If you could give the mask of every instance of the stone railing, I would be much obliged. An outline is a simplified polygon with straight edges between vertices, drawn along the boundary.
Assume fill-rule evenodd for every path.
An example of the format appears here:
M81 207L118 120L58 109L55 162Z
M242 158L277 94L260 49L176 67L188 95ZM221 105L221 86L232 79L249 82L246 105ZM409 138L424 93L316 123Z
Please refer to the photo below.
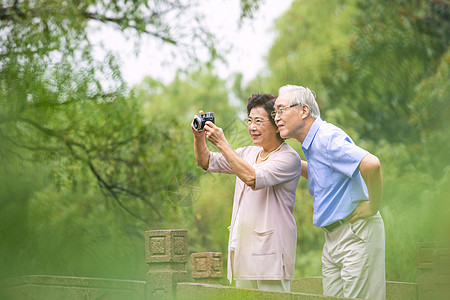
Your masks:
M441 243L433 243L417 243L417 266L420 271L418 279L418 299L450 299L450 250L448 246Z
M18 277L5 280L0 284L0 299L15 300L42 300L46 299L50 300L57 299L77 300L104 299L113 299L142 300L146 299L146 281L117 280L77 277L37 275Z
M200 253L191 253L191 276L196 282L200 283L215 284L219 284L220 280L223 275L223 263L222 259L223 257L222 253L216 252L204 252Z
M189 281L189 277L185 267L188 256L187 230L159 230L155 231L145 231L146 263L150 266L146 276L146 289L147 299L175 299L176 285L179 282L185 282Z
M188 261L188 243L186 230L157 230L145 232L145 240L146 262L149 266L145 281L136 281L37 275L8 279L0 282L0 299L29 299L42 300L57 299L78 300L103 299L152 300L245 299L285 299L294 300L347 299L322 296L322 281L320 277L295 279L292 283L290 293L235 288L219 285L223 272L223 253L212 252L192 253L190 257L191 265L191 277L187 272L185 266ZM409 300L450 299L450 256L449 248L439 243L417 243L417 266L420 271L417 283L391 282L386 283L387 300L405 299Z

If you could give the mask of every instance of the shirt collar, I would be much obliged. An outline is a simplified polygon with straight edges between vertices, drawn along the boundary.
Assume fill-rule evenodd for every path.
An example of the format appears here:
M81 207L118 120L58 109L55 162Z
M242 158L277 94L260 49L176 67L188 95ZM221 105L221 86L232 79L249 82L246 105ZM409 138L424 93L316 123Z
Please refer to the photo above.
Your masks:
M302 148L308 150L316 134L320 127L324 122L320 117L317 117L316 119L311 126L305 139L302 144Z

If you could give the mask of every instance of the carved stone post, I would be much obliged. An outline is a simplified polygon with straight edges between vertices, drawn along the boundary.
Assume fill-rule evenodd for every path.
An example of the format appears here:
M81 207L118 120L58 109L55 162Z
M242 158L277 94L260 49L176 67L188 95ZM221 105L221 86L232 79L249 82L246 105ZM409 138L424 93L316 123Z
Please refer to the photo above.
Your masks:
M196 282L212 284L218 284L223 275L222 273L223 269L222 253L218 252L203 252L199 253L191 253L191 266L192 272L191 276L195 279Z
M170 300L175 299L176 289L177 282L187 282L189 278L185 266L187 259L188 250L187 245L187 230L156 230L154 231L145 231L146 262L149 266L149 270L146 277L146 298L154 300Z
M420 271L418 279L418 300L435 299L450 299L450 249L443 244L430 242L428 243L417 243L417 266Z

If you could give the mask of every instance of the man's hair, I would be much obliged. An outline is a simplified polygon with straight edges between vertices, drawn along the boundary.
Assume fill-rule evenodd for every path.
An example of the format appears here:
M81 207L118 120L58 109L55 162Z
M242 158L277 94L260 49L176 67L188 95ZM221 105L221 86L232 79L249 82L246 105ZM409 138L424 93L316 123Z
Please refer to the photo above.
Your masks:
M315 99L315 93L308 88L302 86L292 85L286 85L279 88L279 95L285 92L292 92L292 97L289 104L298 104L301 106L305 105L309 107L310 111L310 115L315 118L320 117L320 111L317 103Z

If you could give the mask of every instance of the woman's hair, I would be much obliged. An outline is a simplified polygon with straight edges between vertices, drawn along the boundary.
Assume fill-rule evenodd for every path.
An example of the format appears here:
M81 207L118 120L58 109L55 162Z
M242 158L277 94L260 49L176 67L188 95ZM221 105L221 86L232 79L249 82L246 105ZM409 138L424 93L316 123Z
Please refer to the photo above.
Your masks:
M266 111L268 115L268 117L270 121L275 128L277 128L276 124L274 120L271 116L271 114L274 110L274 106L276 98L274 95L270 94L253 94L249 99L248 97L247 112L247 116L249 116L251 111L254 107L263 107ZM277 137L281 140L285 140L283 139L282 139L278 132L277 133Z
M279 94L290 91L292 92L292 97L289 104L298 104L301 106L305 105L309 107L310 111L310 115L315 118L320 117L320 110L317 103L315 99L315 93L308 88L302 86L292 85L286 85L279 88Z

